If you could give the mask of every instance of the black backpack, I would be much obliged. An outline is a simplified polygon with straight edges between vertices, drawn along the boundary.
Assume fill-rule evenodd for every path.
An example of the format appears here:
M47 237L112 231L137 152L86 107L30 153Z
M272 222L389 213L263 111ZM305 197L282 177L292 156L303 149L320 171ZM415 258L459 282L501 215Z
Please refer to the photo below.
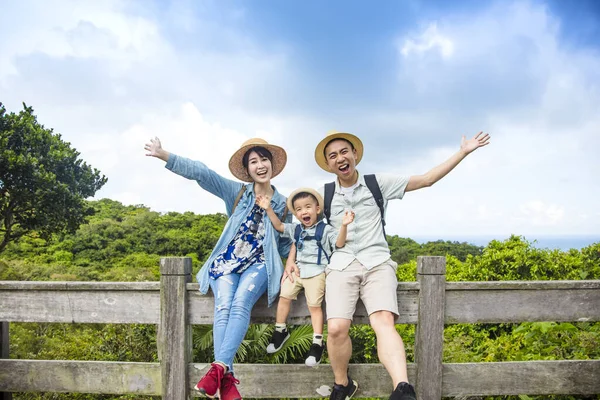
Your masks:
M382 225L384 238L386 237L385 229L384 210L384 202L382 194L375 175L373 173L368 175L364 175L364 179L367 186L373 196L380 211ZM334 194L335 188L335 182L331 182L324 185L324 213L326 218L329 223L330 220L332 199Z
M321 265L321 257L323 253L328 263L330 258L326 251L323 248L321 242L326 224L321 220L317 225L316 230L314 236L307 235L302 241L312 240L316 240L318 248L317 265ZM296 227L294 234L294 238L296 243L300 240L300 237L302 229L302 225L298 224Z

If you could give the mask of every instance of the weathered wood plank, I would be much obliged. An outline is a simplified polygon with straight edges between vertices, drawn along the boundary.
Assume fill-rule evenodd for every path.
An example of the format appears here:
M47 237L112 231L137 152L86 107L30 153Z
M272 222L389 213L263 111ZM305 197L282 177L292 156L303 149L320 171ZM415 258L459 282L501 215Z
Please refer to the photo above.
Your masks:
M555 321L600 321L600 289L551 289L511 290L507 289L497 290L488 289L482 290L470 289L468 290L447 290L446 295L446 323L485 323Z
M493 281L475 282L471 281L467 282L455 282L449 281L446 285L446 290L496 290L502 289L523 290L529 290L564 289L600 289L600 280L573 280L543 281L526 281Z
M418 318L419 322L417 326L415 341L415 360L418 367L416 385L417 397L423 399L442 399L442 365L443 343L445 299L445 273L446 262L445 257L417 257L417 279L420 284Z
M447 397L476 395L480 396L525 394L532 395L557 394L600 394L600 360L586 360L578 361L568 360L566 361L542 361L485 363L444 364L443 387L443 395Z
M333 374L330 365L324 364L311 368L301 364L287 364L283 365L263 364L234 364L235 376L240 380L239 391L246 398L326 398L333 384ZM383 366L379 364L350 364L349 373L352 378L358 381L359 389L355 398L370 397L388 397L393 390L392 382ZM189 373L191 395L198 396L198 393L192 390L194 384L200 379L210 366L209 364L190 364ZM408 364L409 379L414 382L415 376L415 368L414 364Z
M0 390L15 392L64 392L87 393L124 394L161 395L161 376L160 365L156 363L101 362L93 361L56 361L12 360L0 360Z
M4 321L5 322L0 322L0 359L9 359L9 341L10 337L9 332L9 323ZM0 400L12 400L12 393L8 392L0 392Z
M600 359L579 361L549 361L443 364L443 396L535 394L600 394ZM0 390L16 392L33 391L91 393L161 395L161 373L159 363L142 363L73 361L0 360ZM301 365L277 365L235 364L234 369L241 382L240 389L247 398L278 398L283 396L309 398L323 397L316 392L322 386L330 387L333 379L330 366L322 365L312 368ZM349 372L359 383L360 388L357 397L387 397L391 391L391 383L383 367L378 364L352 364ZM208 368L208 364L188 364L188 384L190 389ZM409 380L415 380L415 366L409 363Z
M95 323L140 323L157 324L159 320L159 305L160 295L159 291L144 291L140 290L130 291L106 291L94 290L90 291L80 290L71 291L63 290L59 291L39 290L0 290L0 321L29 322Z
M558 288L553 288L557 282L513 282L507 287L495 289L506 282L446 283L446 323L489 323L535 321L600 321L600 291L589 281L575 282L562 282ZM0 321L29 322L86 322L109 323L159 323L159 291L154 282L150 285L145 284L123 283L119 285L95 286L87 290L86 285L68 288L63 285L25 285L32 282L20 282L24 285L9 285L0 281L11 290L0 290ZM190 324L212 324L214 300L211 294L204 296L197 292L197 284L187 284L190 319ZM416 324L418 311L418 283L400 283L398 291L398 301L400 309L399 323ZM275 307L266 308L266 298L261 298L253 311L253 322L274 322ZM309 316L304 297L293 303L290 323L295 324L309 323ZM354 323L369 323L363 306L359 301ZM157 290L142 290L154 286ZM54 290L42 290L43 286ZM54 284L58 282L35 282ZM133 290L126 291L130 284ZM546 307L552 302L555 307ZM572 286L576 289L566 289Z
M0 291L9 290L37 290L60 291L76 291L78 290L87 291L158 291L160 287L159 281L151 282L105 282L71 281L0 281Z
M190 258L163 258L160 265L161 279L161 307L158 343L161 356L162 396L163 400L183 400L188 398L188 364L191 359L191 327L188 323L188 309L186 283L191 282L192 263Z
M212 324L214 316L214 299L211 292L206 295L200 294L197 290L197 284L188 284L188 300L189 304L188 309L190 313L190 324ZM418 283L411 283L399 284L398 296L399 311L400 315L396 323L401 323L416 324L418 311ZM303 292L298 297L297 301L292 302L292 306L288 320L288 323L293 325L310 324L310 316ZM267 307L267 300L264 295L257 303L253 309L252 314L252 323L274 323L275 319L276 305L270 308ZM369 324L368 315L364 306L359 300L357 307L353 323L358 324ZM322 309L325 310L325 302Z

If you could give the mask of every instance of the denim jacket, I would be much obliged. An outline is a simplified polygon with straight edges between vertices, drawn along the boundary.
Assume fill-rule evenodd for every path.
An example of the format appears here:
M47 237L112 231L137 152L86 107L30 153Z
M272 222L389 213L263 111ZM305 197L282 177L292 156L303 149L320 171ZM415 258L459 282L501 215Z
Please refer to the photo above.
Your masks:
M243 184L223 177L207 167L204 163L188 159L171 153L165 168L188 179L196 180L202 188L219 197L225 202L226 211L229 218L219 239L208 259L196 276L199 286L200 293L206 294L209 288L209 268L219 254L223 251L233 238L255 203L254 183L245 184L246 188L235 210L232 210L233 204ZM287 257L291 244L291 240L283 238L280 241L280 233L275 230L271 223L266 223L265 228L265 234L263 245L268 277L268 303L269 307L276 299L280 290L280 283L284 267L280 256ZM286 205L286 198L273 187L274 191L271 202L271 206L277 215L281 217ZM292 213L287 212L286 221L291 223Z

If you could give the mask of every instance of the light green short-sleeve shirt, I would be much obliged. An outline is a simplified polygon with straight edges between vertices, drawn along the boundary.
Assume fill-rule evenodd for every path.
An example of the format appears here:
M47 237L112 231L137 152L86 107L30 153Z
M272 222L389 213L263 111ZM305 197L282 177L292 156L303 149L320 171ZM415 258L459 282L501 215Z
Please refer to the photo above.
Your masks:
M358 183L351 195L345 195L342 191L337 178L335 182L335 189L331 205L331 219L330 223L338 232L346 210L351 210L355 212L355 219L348 227L346 243L344 247L338 249L334 252L329 264L329 268L335 270L343 270L356 259L368 269L372 268L386 261L391 257L388 245L383 234L383 228L379 209L373 196L365 183L363 175L359 174ZM410 177L388 174L375 174L384 200L384 212L387 208L388 201L394 199L402 199ZM324 187L320 187L319 193L324 196Z
M296 262L299 268L301 278L310 278L323 273L328 263L325 255L321 254L321 265L317 264L318 260L318 246L316 240L305 240L301 251L296 245ZM327 253L328 258L334 252L339 230L335 230L332 226L326 224L321 242L321 246ZM295 223L285 223L282 237L290 238L295 242L294 236L296 228L299 224ZM302 227L302 232L306 232L304 235L315 236L317 224L307 228ZM321 221L320 223L325 223Z

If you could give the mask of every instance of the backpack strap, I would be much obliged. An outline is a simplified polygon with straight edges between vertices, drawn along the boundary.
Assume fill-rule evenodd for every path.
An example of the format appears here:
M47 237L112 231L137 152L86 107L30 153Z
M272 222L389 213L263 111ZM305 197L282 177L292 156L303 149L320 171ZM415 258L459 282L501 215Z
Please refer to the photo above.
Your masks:
M242 186L235 199L233 205L231 213L233 215L234 212L242 196L246 189L246 187L243 183Z
M335 182L331 182L324 185L324 214L326 218L328 223L330 223L331 207L332 199L334 194L335 188Z
M321 265L321 255L323 254L325 257L328 263L329 263L330 258L326 251L325 250L322 245L322 240L324 231L326 224L322 221L320 221L317 225L314 238L316 240L318 248L318 254L317 265Z
M386 237L385 229L384 208L384 202L382 194L375 175L373 173L368 175L364 175L365 182L368 188L372 194L375 200L380 212L384 238Z
M301 232L302 230L302 226L299 224L298 224L295 229L294 235L294 239L296 243L299 241Z

